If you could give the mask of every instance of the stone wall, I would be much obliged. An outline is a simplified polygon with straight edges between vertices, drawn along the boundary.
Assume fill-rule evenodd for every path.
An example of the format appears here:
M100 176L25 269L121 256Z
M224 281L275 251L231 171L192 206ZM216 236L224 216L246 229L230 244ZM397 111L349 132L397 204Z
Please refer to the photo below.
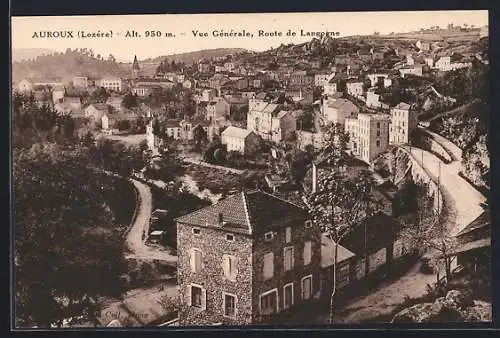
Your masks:
M230 325L237 325L250 324L252 317L252 304L251 300L252 292L252 240L249 236L241 234L234 234L234 241L225 240L227 232L222 229L205 228L200 227L200 234L195 235L192 231L193 227L189 225L177 224L178 256L178 277L179 291L183 305L179 313L179 325L199 325L217 323L222 323ZM188 306L187 288L190 283L202 285L206 290L206 310ZM237 265L238 271L235 282L227 280L223 275L222 258L225 253L236 256L238 261ZM232 319L223 316L223 291L237 296L236 311L236 318ZM203 253L203 267L201 273L195 273L191 271L190 254L192 248L200 249Z
M320 232L317 227L306 228L303 221L292 225L291 239L291 243L285 243L285 228L277 229L275 239L266 242L263 234L255 239L253 258L253 279L252 283L254 296L252 305L253 311L254 322L265 322L266 318L261 317L259 311L259 300L261 294L276 288L278 292L278 311L283 311L283 289L284 285L293 282L294 298L294 306L300 306L301 300L301 278L312 274L313 292L314 296L320 289L321 251L321 241ZM274 278L263 281L263 258L265 254L270 252L274 252ZM289 271L284 271L284 248L293 245L294 249L294 268ZM304 242L309 240L312 242L311 255L311 263L304 267L303 255Z

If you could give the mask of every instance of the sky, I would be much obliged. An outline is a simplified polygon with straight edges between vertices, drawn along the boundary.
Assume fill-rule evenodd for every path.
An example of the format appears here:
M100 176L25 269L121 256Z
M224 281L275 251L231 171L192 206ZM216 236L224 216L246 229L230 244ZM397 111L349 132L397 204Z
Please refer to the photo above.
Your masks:
M323 13L297 13L219 14L176 14L142 15L67 16L37 17L12 17L12 48L45 48L63 52L68 48L89 48L106 57L112 53L118 61L131 62L136 54L139 60L165 55L215 48L245 48L250 50L261 51L278 46L283 43L299 43L312 40L312 36L301 36L300 31L320 31L338 32L343 36L371 34L376 31L383 34L413 31L434 26L446 27L450 23L457 25L467 24L480 27L488 24L488 10L476 10L472 11L425 11L403 12L345 12ZM73 31L73 38L34 38L34 32L57 31L68 31ZM238 32L245 30L254 37L214 37L213 31ZM100 37L78 38L77 34L82 31L88 33L108 32L112 37ZM258 36L259 29L266 32L282 32L282 36ZM146 37L146 31L161 32L162 37ZM127 31L136 31L141 37L126 37ZM193 31L209 33L207 37L194 36ZM286 36L288 30L296 32L296 36ZM167 33L175 36L166 37Z

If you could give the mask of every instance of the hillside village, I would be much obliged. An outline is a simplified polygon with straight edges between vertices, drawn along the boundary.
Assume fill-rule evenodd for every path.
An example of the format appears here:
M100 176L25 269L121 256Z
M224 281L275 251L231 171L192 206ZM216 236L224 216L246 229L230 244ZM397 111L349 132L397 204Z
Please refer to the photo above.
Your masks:
M487 196L489 185L489 153L487 149L488 81L488 45L487 28L447 27L404 37L399 35L334 38L327 36L297 45L283 45L260 53L243 50L221 56L202 57L194 63L170 59L141 61L136 58L127 66L83 50L65 52L106 71L79 72L65 78L21 78L12 85L16 93L30 97L40 109L50 109L75 121L75 134L97 140L112 140L141 146L149 155L148 163L129 172L137 190L137 204L127 241L136 260L149 262L166 261L174 270L166 283L167 302L145 320L122 298L116 305L129 317L100 318L98 325L235 325L261 323L328 323L328 313L339 323L362 322L364 317L386 321L443 321L443 312L452 309L460 321L484 320L472 314L483 310L488 301L469 290L468 313L461 303L465 290L457 291L460 279L483 278L489 269L490 229ZM360 215L342 211L350 227L344 238L319 224L326 214L320 201L329 182L372 182L365 198L377 205L373 208L353 202L346 209L362 208ZM437 215L440 231L433 239L446 238L454 244L433 249L417 241L416 224L408 231L408 222L425 211ZM373 297L373 307L383 307L382 291L411 290L413 303L395 293L394 305L368 315L352 309ZM160 197L179 193L195 195L204 202L182 211ZM428 311L420 304L440 297L450 302ZM409 306L426 313L417 320ZM140 306L151 308L156 301L151 297ZM338 304L332 316L332 291ZM454 191L456 182L465 188ZM65 58L64 54L42 58Z

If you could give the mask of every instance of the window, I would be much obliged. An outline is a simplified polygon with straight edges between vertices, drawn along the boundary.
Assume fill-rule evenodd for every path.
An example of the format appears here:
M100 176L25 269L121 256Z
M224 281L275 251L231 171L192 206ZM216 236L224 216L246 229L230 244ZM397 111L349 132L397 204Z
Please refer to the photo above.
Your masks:
M380 140L376 140L376 146L379 147L380 147Z
M286 243L290 243L291 241L291 227L287 227L285 230L285 241Z
M380 130L377 130L376 136L377 135L379 138L380 134Z
M380 128L380 122L376 122L378 123L376 124L377 128Z
M260 297L260 313L263 315L269 315L275 313L277 313L277 306L278 300L277 302L278 294L276 289L275 289L262 294Z
M223 293L223 303L224 317L229 317L234 318L236 315L236 305L237 299L235 295L224 292Z
M263 272L263 276L264 280L266 280L272 278L274 274L274 255L272 252L264 255Z
M201 272L202 266L202 259L203 255L201 250L197 249L192 249L190 258L190 262L192 271L197 273Z
M237 265L237 258L233 256L229 255L223 255L222 265L225 278L231 281L235 281L238 272Z
M188 286L188 304L191 306L203 309L204 311L206 308L206 291L202 286L194 284L192 284Z
M311 241L306 241L304 244L304 250L303 255L304 265L308 265L311 261L311 249L312 245Z
M226 236L226 240L230 241L234 241L234 235L230 234L227 234Z
M311 220L307 220L306 222L305 220L305 228L311 228L312 226L312 222Z
M337 273L337 287L340 288L341 288L349 284L349 268L350 270L349 264L343 264L339 269Z
M265 233L265 240L268 241L272 240L274 237L274 236L273 232L269 232Z
M305 300L310 299L312 294L312 275L310 275L303 278L302 277L301 283L302 299Z
M293 247L288 247L284 248L284 271L288 271L293 269L294 263L293 251Z
M283 289L283 308L286 309L290 308L294 303L294 296L293 287L293 283L288 283L290 284L286 284Z

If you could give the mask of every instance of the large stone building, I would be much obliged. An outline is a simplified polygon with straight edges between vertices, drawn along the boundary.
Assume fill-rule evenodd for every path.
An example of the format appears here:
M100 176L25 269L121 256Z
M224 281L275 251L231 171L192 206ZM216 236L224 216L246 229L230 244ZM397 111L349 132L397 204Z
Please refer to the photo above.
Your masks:
M408 103L401 102L394 107L390 108L391 121L389 131L389 144L405 144L409 143L410 136L413 131L417 128L418 122L417 114L415 110L414 111Z
M122 84L123 84L121 79L117 77L105 77L107 78L102 78L100 81L100 86L108 90L119 92L122 90Z
M386 114L369 114L361 113L355 118L346 119L345 128L350 137L350 148L352 153L364 161L369 163L388 148L389 140L389 132L390 116Z
M253 131L267 141L272 139L273 132L277 127L273 127L273 123L277 123L275 118L280 110L279 104L273 104L262 101L260 102L255 102L254 100L250 100L249 107L249 111L247 115L247 129Z
M307 306L307 302L319 295L319 274L321 267L321 235L318 228L313 226L308 218L306 210L296 205L261 191L243 191L211 205L177 219L178 277L179 290L182 305L179 312L179 325L203 325L216 324L239 325L271 322L281 313L285 313L299 306Z

